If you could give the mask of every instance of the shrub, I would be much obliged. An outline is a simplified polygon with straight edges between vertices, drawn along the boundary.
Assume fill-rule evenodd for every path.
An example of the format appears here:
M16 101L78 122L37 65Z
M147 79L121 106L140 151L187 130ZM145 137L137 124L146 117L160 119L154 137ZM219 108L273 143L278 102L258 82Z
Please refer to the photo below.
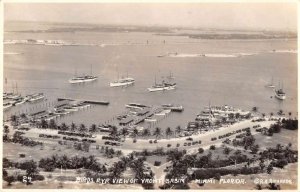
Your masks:
M9 176L5 178L5 182L6 180L8 182L8 186L12 186L11 185L15 180L14 176Z
M154 166L160 166L161 165L161 161L155 161L154 164Z
M42 175L34 175L32 179L34 180L32 181L41 181L45 180L45 177Z
M204 149L203 148L199 148L198 151L201 155L204 151Z
M211 145L210 148L210 150L215 150L216 149L215 145Z

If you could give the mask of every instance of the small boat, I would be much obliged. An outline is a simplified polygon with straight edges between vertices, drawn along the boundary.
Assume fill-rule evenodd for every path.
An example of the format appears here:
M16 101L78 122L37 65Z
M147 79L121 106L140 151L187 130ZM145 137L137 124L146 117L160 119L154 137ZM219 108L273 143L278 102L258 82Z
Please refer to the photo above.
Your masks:
M164 116L172 111L168 109L165 110L163 110L158 113L156 113L153 115L160 116Z
M170 109L171 111L178 112L182 112L184 110L183 106L176 106L172 104L164 104L161 106L165 109Z
M275 86L273 84L273 76L271 82L271 83L266 86L269 88L275 88Z
M16 101L12 104L15 105L19 105L24 103L27 101L23 98L22 98L15 100Z
M145 118L144 121L149 122L156 122L158 120L150 118Z
M90 105L83 102L79 102L81 103L72 104L71 107L81 109L88 107L90 107Z
M39 93L31 95L30 99L28 99L29 102L33 102L38 101L44 99L44 94L42 93Z
M78 111L78 108L75 108L71 106L67 106L63 108L65 111L73 112Z
M70 112L63 109L58 109L60 110L55 110L53 113L53 114L58 115L65 115L70 113Z
M13 105L9 102L7 103L3 103L3 109L6 110L10 109Z
M136 103L128 103L130 104L126 104L125 107L135 109L142 109L146 107L150 107L142 104Z

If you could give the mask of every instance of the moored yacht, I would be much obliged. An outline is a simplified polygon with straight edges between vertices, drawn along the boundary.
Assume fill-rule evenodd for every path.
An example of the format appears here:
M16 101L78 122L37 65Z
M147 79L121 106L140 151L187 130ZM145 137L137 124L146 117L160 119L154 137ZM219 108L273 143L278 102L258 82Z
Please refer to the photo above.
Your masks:
M286 95L284 91L281 89L277 89L279 90L275 90L275 97L281 100L282 100L286 99Z
M90 75L85 75L87 76L78 76L71 79L69 79L69 83L73 84L80 83L89 82L94 81L98 79L98 77Z
M130 77L125 77L127 78L122 78L110 83L110 87L114 87L125 86L133 85L135 81L134 79Z
M280 82L279 84L279 88L274 90L275 92L275 97L281 100L287 99L286 98L286 94L283 90L283 83L280 87Z
M88 82L94 81L98 79L98 77L93 75L92 74L92 65L91 67L91 75L76 76L70 79L69 78L69 83L74 84Z
M156 84L149 88L148 89L149 92L161 91L170 90L174 90L176 87L176 83L167 83L163 81L161 84Z
M156 82L156 78L155 76L155 81L154 85L149 88L148 89L149 92L161 91L170 90L174 90L176 87L176 83L172 81L174 78L172 74L171 72L170 75L166 77L168 78L166 80L162 80L161 84Z

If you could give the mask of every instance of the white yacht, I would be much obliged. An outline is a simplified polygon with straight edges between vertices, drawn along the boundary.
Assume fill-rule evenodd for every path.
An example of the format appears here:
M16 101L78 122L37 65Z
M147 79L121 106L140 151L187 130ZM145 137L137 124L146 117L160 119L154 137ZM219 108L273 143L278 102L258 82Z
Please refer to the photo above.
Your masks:
M134 79L130 77L125 77L127 78L122 78L110 83L110 87L114 87L127 86L132 85L136 82L135 81Z
M149 92L161 91L170 90L174 90L176 87L176 83L167 83L163 81L161 84L154 83L156 84L151 87L149 88L148 89Z
M98 79L98 77L90 75L85 75L87 76L78 76L71 79L69 79L69 83L74 84L88 82L94 81Z
M74 77L70 79L69 78L69 83L73 84L82 83L94 81L98 79L98 77L93 75L92 74L92 65L91 68L91 75L78 76L74 75L76 76Z
M275 92L275 97L281 100L285 100L286 98L286 94L283 90L283 83L280 87L280 82L279 84L279 88L274 90Z
M154 85L149 88L148 89L149 92L162 91L170 90L174 90L176 87L176 83L172 82L172 81L174 78L172 74L170 72L170 75L166 77L168 78L166 80L162 80L161 84L156 82L156 78L155 76L155 81Z
M286 99L286 95L284 91L281 89L277 89L279 90L275 90L275 97L281 100L285 100Z

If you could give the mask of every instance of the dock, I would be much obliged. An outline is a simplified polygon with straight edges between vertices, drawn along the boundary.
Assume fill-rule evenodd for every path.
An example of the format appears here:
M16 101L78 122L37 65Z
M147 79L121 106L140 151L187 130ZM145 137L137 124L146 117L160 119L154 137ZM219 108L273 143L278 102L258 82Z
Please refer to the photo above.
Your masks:
M105 105L109 105L109 101L102 101L88 100L73 99L71 98L59 98L56 100L61 101L66 101L64 100L71 101L82 101L84 103L90 104Z

